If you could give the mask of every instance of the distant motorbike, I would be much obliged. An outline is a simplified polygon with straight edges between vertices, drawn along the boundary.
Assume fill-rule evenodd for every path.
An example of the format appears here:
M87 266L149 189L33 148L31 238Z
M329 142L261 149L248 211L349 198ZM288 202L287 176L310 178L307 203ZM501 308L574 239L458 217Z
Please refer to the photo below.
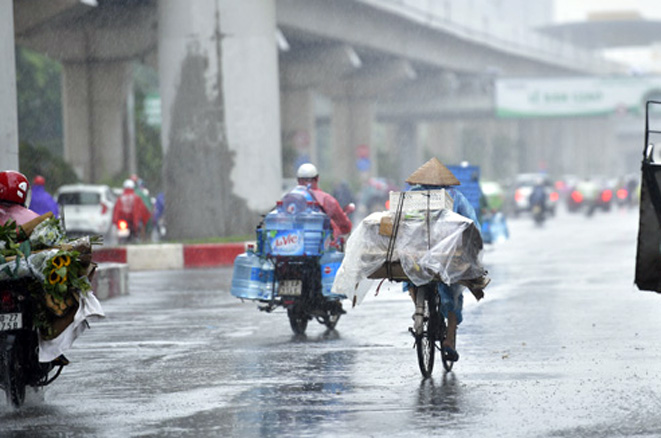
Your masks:
M534 221L536 225L541 226L544 222L546 218L545 217L545 210L543 206L544 205L536 204L532 206L532 216Z
M67 363L63 357L57 361L45 363L39 362L38 334L33 322L36 309L36 304L32 295L33 290L41 286L37 282L26 279L0 281L0 385L5 392L9 403L15 407L20 407L24 402L26 394L26 387L38 388L50 384L59 376L63 368ZM57 367L53 376L48 375Z
M531 213L534 221L536 225L540 226L544 223L548 209L546 203L546 193L541 185L539 185L534 187L529 199L529 203L531 207Z

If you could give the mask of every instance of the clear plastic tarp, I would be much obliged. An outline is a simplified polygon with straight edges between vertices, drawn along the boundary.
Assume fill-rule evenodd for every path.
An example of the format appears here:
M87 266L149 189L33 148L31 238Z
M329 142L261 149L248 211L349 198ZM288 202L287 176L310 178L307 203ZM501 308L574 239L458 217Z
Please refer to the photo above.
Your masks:
M437 210L411 210L402 212L398 223L389 235L384 235L382 222L393 224L397 213L387 212L376 212L366 217L355 229L346 243L344 259L339 269L332 289L333 293L344 294L355 304L360 304L369 288L364 285L366 278L384 278L409 281L416 285L420 285L439 280L446 284L451 285L462 281L478 279L487 273L481 263L482 238L479 231L473 221L448 209ZM400 274L393 275L393 269L385 269L388 265L401 264Z

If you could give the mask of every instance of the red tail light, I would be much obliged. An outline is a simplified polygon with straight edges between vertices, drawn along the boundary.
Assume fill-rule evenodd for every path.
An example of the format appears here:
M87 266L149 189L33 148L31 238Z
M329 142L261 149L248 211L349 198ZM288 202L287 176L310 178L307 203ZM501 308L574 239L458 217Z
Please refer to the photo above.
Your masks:
M523 200L524 197L520 190L517 189L515 192L515 201L519 202Z
M601 198L603 202L608 202L612 199L613 193L612 195L612 191L613 190L607 189L603 191L601 195Z
M573 192L572 190L571 196L572 200L576 203L580 203L583 201L583 197L581 193L575 190Z
M11 291L7 290L3 291L0 291L0 308L5 311L9 310L13 310L14 306L14 301L12 296Z
M119 230L121 230L123 231L128 229L128 224L126 220L119 220L117 225Z
M559 197L559 194L556 192L554 191L550 193L549 198L552 202L554 202L558 201Z
M105 203L101 203L101 214L104 215L107 213L108 209L107 205Z
M616 195L618 198L618 199L622 200L626 199L628 195L628 191L626 189L622 188L621 188L617 190Z

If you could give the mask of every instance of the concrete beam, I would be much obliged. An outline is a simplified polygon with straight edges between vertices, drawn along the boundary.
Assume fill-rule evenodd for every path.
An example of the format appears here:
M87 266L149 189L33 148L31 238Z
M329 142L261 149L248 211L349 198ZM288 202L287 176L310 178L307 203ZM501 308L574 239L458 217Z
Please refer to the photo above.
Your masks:
M131 7L118 5L93 8L86 6L72 6L64 12L45 22L36 22L24 32L17 32L17 44L30 48L62 62L103 61L116 61L147 57L157 49L157 18L155 6L141 2L138 6Z
M57 20L69 22L79 18L91 10L92 6L84 3L79 0L13 0L14 6L14 29L18 39L31 33L44 26L48 27L52 26L54 21Z
M350 45L342 44L332 44L327 46L304 50L300 50L290 56L280 56L280 76L282 89L302 89L321 86L325 83L334 81L360 68L362 64L360 57Z
M376 118L380 121L411 120L440 120L450 118L458 118L493 117L495 110L493 99L493 94L489 92L489 82L488 78L475 77L471 78L461 77L449 72L443 72L438 74L427 74L404 84L385 98L379 100L376 109Z
M587 63L583 65L578 59L567 60L534 51L526 47L505 46L494 41L477 38L476 34L427 25L364 3L346 0L276 0L278 25L288 39L302 34L321 39L341 40L355 47L358 52L365 50L408 59L412 62L449 70L480 73L494 67L500 68L504 73L514 75L549 75L587 73L595 66ZM593 73L604 74L604 66L597 71Z

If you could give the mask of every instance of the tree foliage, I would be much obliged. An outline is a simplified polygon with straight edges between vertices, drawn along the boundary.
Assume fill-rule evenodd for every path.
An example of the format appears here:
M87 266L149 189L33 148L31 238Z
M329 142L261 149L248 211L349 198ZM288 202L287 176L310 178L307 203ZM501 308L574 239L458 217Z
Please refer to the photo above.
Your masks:
M36 175L41 175L46 179L46 190L52 193L63 184L75 183L80 181L72 168L60 155L56 155L52 153L46 148L42 146L35 146L25 142L21 142L19 149L19 156L20 170L31 182Z
M61 64L45 56L22 47L16 47L16 70L18 114L19 141L41 146L56 155L61 155L63 151L62 106L61 89Z

